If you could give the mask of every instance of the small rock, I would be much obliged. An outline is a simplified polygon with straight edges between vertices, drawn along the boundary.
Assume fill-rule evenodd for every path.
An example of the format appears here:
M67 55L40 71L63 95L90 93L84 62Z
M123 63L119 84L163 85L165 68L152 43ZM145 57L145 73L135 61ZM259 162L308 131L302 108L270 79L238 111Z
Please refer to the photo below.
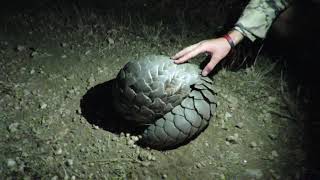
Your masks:
M244 123L243 122L239 122L234 126L240 129L242 129L244 125Z
M274 157L278 157L280 155L276 152L278 151L273 150L271 153L272 156Z
M67 43L63 42L59 44L62 46L60 47L67 47L69 45Z
M196 163L195 167L197 168L201 168L202 167L201 163Z
M271 140L276 140L277 139L277 135L273 134L270 134L268 135Z
M68 166L72 166L74 163L72 159L68 159L66 162L67 167Z
M95 125L93 125L93 129L94 129L98 130L99 128L99 126Z
M166 179L167 177L166 173L165 175L164 173L162 176L162 179Z
M120 132L120 137L124 137L125 136L124 132Z
M33 70L32 68L30 71L30 74L34 74L35 72L34 68Z
M53 153L56 155L61 155L62 154L62 150L63 149L59 148Z
M239 136L236 132L235 134L227 137L226 140L227 141L230 143L235 144L237 144L239 141Z
M18 45L16 48L16 50L20 52L21 51L27 50L26 49L26 47L22 45Z
M108 42L111 46L112 45L116 42L111 38L108 38Z
M36 51L32 51L34 52L31 52L30 56L33 57L37 56L38 55L40 54Z
M141 161L147 161L149 159L150 155L149 153L143 151L142 150L138 156L138 159Z
M61 55L61 58L64 59L68 57L64 54L65 55Z
M139 140L140 139L136 136L131 136L131 139L135 142Z
M18 130L18 126L21 124L18 123L14 123L10 124L8 128L9 132L12 132L10 133L15 132Z
M39 109L46 109L47 108L47 104L45 103L41 103L39 107L41 108Z
M226 112L225 115L225 119L231 118L232 116L232 114L228 112Z
M81 115L82 113L81 108L78 108L76 111L77 116L78 115Z
M7 160L7 166L10 168L16 166L16 164L17 164L15 160L10 158L10 159Z
M249 148L256 148L257 147L257 143L253 141L252 141L249 146L251 147Z

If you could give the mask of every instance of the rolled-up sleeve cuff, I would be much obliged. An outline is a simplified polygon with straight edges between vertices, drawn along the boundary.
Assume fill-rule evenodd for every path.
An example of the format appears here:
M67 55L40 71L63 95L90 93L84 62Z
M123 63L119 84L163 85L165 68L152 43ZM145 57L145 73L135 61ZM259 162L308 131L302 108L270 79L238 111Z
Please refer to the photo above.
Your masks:
M257 37L251 33L251 32L247 30L240 24L236 24L234 28L235 30L239 31L242 35L246 37L251 41L253 42L254 41L258 38Z

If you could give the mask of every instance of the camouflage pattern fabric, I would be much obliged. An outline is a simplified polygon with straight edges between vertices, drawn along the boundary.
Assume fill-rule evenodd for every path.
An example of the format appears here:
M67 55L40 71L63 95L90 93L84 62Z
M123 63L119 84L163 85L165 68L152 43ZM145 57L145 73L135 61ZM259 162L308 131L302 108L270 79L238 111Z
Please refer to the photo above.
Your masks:
M286 8L287 8L291 1L289 0L251 0L247 6L246 7L241 16L237 22L235 26L235 30L239 31L241 33L252 41L256 40L256 38L265 38L266 35L275 18Z

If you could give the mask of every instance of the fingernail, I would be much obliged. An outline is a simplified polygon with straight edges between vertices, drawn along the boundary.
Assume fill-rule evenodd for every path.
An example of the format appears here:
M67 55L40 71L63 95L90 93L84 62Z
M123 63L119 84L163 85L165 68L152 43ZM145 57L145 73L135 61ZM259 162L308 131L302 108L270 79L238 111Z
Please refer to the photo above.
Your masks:
M207 76L208 74L208 72L207 71L203 71L202 74L203 76Z

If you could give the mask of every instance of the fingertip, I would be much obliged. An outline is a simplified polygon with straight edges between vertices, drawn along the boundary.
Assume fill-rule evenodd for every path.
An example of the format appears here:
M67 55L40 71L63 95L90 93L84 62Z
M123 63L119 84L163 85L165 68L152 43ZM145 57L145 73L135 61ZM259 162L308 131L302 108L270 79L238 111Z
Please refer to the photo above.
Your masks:
M178 60L174 60L175 65L176 64L180 64L182 62Z
M208 71L204 70L202 72L202 76L207 76L208 75Z

